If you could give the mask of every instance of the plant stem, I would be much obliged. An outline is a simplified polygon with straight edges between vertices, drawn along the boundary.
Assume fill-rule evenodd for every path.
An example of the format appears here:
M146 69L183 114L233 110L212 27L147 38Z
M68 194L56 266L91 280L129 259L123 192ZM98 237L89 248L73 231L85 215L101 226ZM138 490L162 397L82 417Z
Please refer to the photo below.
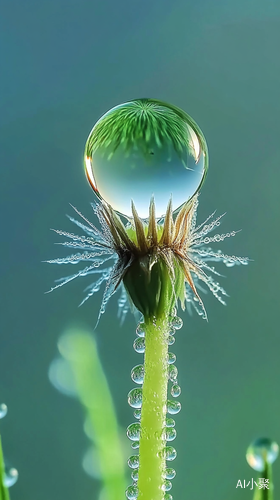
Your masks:
M166 442L164 434L166 414L167 388L168 383L167 368L168 344L167 339L169 330L167 318L163 316L157 319L153 319L145 320L145 341L144 376L142 398L141 421L141 428L139 452L139 457L138 500L162 500L164 496L163 485L163 475L165 468L165 448Z
M7 487L5 486L4 485L4 473L5 475L4 466L4 462L2 449L1 440L1 435L0 437L0 500L10 500L9 491Z

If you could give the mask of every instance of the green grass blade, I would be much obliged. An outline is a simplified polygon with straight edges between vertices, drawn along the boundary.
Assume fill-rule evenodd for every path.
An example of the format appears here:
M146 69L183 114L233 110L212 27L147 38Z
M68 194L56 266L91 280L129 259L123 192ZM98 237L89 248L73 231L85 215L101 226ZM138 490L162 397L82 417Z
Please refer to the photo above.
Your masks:
M68 362L74 377L75 387L79 401L84 406L87 418L91 425L94 437L94 442L99 458L101 478L103 485L106 500L123 500L126 486L124 466L124 460L119 437L118 425L113 402L108 384L99 357L95 340L93 336L83 331L76 330L68 331L60 340L58 346L60 352L64 359Z
M2 450L1 437L0 435L0 500L10 500L9 491L4 485L4 477L5 471L3 454Z

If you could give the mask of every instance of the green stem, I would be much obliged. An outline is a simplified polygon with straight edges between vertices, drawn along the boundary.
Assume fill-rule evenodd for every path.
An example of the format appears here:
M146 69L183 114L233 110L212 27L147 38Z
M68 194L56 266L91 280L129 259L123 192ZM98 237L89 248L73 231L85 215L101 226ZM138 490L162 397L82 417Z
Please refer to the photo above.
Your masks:
M0 437L0 500L10 500L9 491L4 485L4 477L5 473L4 466L4 460L3 456L1 440L1 435Z
M165 448L166 442L164 434L166 414L167 388L168 383L167 368L168 344L167 339L169 330L167 318L163 315L161 318L145 320L145 347L144 370L145 374L143 384L141 418L141 428L139 454L138 500L162 500L164 496L163 485L163 475L165 468Z

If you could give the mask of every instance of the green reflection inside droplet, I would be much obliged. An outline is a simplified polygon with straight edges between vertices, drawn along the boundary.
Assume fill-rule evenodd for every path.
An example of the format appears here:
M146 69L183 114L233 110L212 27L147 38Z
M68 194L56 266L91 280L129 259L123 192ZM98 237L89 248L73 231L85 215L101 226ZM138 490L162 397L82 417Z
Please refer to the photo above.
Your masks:
M164 215L171 195L174 209L180 206L194 195L202 184L207 171L208 159L207 147L203 134L193 120L182 110L166 103L150 99L137 99L117 106L103 115L93 128L86 143L85 156L85 166L88 180L98 196L102 198L116 210L126 215L131 216L131 198L141 218L148 218L148 209L151 196L155 197L157 218Z

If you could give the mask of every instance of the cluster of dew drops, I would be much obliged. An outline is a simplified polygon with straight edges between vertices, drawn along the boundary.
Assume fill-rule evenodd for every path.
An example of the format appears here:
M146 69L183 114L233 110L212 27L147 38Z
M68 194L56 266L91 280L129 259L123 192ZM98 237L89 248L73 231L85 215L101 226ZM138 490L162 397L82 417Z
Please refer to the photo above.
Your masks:
M18 472L15 468L11 467L9 467L5 465L5 468L3 482L4 486L8 488L12 486L17 482L18 476ZM4 418L7 415L8 409L6 404L2 403L1 405L0 403L0 419Z
M128 403L134 410L133 416L138 420L127 427L127 437L132 441L131 446L133 450L137 450L139 446L141 423L142 389L142 385L144 380L144 364L139 364L134 367L131 372L132 381L138 385L128 393ZM175 422L173 418L166 415L164 436L167 445L165 449L165 457L167 462L172 461L176 458L177 453L174 447L167 444L176 438ZM131 476L133 484L128 487L126 491L126 496L128 500L136 500L138 495L138 486L137 488L139 461L139 454L134 454L128 458L128 466L132 469ZM176 356L173 352L168 352L168 378L170 382L170 392L172 397L177 398L181 393L181 389L178 383L178 368L175 366ZM171 346L175 343L175 332L183 327L183 322L181 318L177 316L176 308L174 308L169 322L168 345ZM144 323L140 322L136 329L137 336L133 344L134 350L140 354L144 354L145 350L145 327ZM166 467L163 480L164 500L172 500L173 498L169 492L172 487L171 480L175 477L176 473L173 468ZM180 401L167 399L167 415L176 415L181 409Z

